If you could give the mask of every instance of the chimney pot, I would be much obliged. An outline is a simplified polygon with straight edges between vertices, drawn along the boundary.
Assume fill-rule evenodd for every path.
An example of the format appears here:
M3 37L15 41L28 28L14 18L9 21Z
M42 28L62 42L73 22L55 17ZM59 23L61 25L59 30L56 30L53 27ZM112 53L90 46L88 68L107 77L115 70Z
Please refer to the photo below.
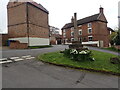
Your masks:
M104 10L101 6L100 8L100 13L103 13L103 9Z

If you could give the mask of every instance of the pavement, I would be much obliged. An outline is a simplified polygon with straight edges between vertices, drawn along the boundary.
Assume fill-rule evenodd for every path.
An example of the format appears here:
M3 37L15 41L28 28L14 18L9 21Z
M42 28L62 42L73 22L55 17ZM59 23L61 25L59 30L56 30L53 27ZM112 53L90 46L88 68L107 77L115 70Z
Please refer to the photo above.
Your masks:
M37 60L37 58L32 58L34 59L25 59L21 61L18 61L2 65L2 87L5 88L118 88L118 81L119 77L111 75L105 74L82 71L74 69L60 67L47 64ZM2 51L2 56L3 58L20 57L27 56L31 55L31 57L35 57L40 54L62 50L69 47L66 45L55 45L54 47L50 48L35 49L15 50L7 50L7 49ZM1 70L1 66L0 68Z
M110 53L116 55L120 55L120 53L107 50L101 49L97 47L87 47L91 50L94 50L103 52Z

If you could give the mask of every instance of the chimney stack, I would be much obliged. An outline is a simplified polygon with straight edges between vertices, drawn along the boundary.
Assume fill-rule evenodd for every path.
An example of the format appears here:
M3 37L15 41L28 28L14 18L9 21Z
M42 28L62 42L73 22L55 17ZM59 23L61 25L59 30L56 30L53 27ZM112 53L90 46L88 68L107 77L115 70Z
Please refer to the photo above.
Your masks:
M74 23L74 19L72 15L71 22L72 23Z
M100 7L100 13L103 13L104 12L104 8Z

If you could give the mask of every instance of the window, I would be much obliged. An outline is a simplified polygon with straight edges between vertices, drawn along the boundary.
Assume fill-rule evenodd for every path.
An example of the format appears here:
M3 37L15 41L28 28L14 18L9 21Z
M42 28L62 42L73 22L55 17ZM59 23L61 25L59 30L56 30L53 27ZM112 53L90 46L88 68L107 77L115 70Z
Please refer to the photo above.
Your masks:
M88 28L92 28L92 24L90 23L88 23Z
M74 36L74 32L72 30L71 35L72 36Z
M71 30L74 30L74 27L71 27Z
M88 41L92 41L93 39L93 37L92 36L88 36Z
M71 41L74 41L74 38L71 38Z
M92 28L88 28L88 33L91 34L92 32Z
M83 26L81 25L77 26L79 27Z
M65 33L66 31L64 28L63 32Z
M82 35L82 30L79 30L79 35Z
M82 42L82 37L81 38L80 36L79 41Z

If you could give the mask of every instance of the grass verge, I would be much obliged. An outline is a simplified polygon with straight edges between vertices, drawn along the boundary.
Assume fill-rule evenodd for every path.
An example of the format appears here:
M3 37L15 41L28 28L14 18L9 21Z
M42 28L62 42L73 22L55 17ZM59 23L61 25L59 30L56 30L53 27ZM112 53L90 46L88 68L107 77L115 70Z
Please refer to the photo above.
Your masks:
M78 61L75 61L68 58L63 55L63 53L57 52L55 52L43 54L39 56L38 55L38 59L44 62L46 62L52 64L61 66L65 66L66 68L66 66L74 68L87 70L91 71L100 72L107 73L115 75L120 75L120 69L118 64L114 64L110 63L110 58L113 57L117 57L117 55L115 55L103 52L91 50L93 54L93 56L95 59L95 61L80 61L82 62Z
M43 48L54 47L50 45L45 45L43 46L29 46L30 50L31 49Z
M120 53L120 50L117 49L113 47L108 47L110 48L103 48L101 49L112 51Z

